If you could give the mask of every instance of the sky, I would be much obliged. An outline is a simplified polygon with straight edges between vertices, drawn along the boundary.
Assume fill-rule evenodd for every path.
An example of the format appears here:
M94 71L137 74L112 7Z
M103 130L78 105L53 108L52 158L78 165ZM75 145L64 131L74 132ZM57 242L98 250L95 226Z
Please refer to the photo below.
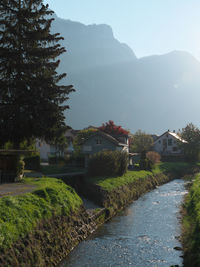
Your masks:
M122 42L130 46L138 58L151 55L160 54L164 54L174 50L181 50L189 52L194 56L200 60L200 0L44 0L45 5L48 3L50 8L55 11L58 17L80 22L87 25L92 24L107 24L111 26L113 30L115 38Z

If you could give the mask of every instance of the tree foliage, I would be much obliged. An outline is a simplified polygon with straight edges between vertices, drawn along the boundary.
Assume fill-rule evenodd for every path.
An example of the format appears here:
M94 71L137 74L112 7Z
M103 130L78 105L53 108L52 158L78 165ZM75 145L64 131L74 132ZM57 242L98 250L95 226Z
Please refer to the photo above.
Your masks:
M95 134L98 130L93 128L89 128L91 129L86 129L79 131L75 138L74 139L73 143L75 151L75 156L79 156L80 152L81 145L91 136Z
M111 135L115 137L116 136L124 135L128 135L129 133L130 132L124 129L120 126L115 125L113 121L111 120L109 120L109 121L104 124L104 123L98 128L99 130Z
M53 34L50 33L51 24L54 19L50 16L54 13L48 9L48 5L43 5L41 0L0 0L0 89L0 137L1 143L5 143L10 140L17 148L20 142L37 137L45 139L46 141L51 140L55 135L55 131L64 127L64 119L65 121L64 111L69 108L65 103L68 99L68 94L73 91L72 86L61 85L61 81L67 74L58 74L56 70L60 62L57 57L65 52L65 48L60 45L59 41L63 39L59 33Z
M144 132L140 130L139 130L134 134L132 136L132 140L130 150L131 152L135 152L140 153L149 151L153 145L153 137L152 139L151 135L147 134Z
M179 145L182 149L183 148L185 156L187 161L195 161L199 160L200 152L200 129L191 123L188 123L185 128L182 129L181 134L182 139L183 139L188 142L186 143L187 142L183 143L181 141Z

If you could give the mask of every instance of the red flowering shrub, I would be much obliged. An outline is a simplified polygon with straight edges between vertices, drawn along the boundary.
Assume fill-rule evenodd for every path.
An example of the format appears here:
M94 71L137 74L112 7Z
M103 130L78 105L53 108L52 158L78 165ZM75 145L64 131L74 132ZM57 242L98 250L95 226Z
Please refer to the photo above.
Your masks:
M101 126L98 128L99 130L109 134L113 136L122 135L128 135L129 133L128 131L124 129L120 126L115 125L113 121L112 120L108 120L110 121L104 124L103 122L102 126Z

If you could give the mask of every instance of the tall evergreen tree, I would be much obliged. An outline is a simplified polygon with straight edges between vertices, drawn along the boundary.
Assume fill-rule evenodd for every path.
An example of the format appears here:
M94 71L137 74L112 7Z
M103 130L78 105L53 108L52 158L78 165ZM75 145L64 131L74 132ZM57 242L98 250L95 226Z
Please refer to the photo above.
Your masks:
M16 149L20 142L37 137L42 138L48 141L53 139L58 129L62 129L65 125L64 120L65 120L64 111L69 108L65 103L68 99L69 92L74 91L73 87L62 85L60 81L66 76L66 73L58 74L56 70L60 62L57 57L66 51L58 42L63 39L59 33L53 34L50 32L51 24L54 19L52 17L53 11L48 10L48 5L44 5L41 0L1 0L0 3L0 141L2 144L8 141L14 142Z

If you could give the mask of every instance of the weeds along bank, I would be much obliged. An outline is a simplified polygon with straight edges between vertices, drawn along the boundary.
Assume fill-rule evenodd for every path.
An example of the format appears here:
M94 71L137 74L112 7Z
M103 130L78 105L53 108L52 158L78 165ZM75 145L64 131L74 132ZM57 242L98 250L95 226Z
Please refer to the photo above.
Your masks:
M128 204L139 197L143 194L155 188L155 187L170 181L176 178L181 178L185 174L191 172L192 166L188 164L183 162L178 163L172 162L174 163L162 163L158 165L151 171L129 171L122 176L116 177L86 177L84 180L84 185L81 186L81 193L97 203L99 205L107 208L107 216L111 217Z
M189 267L195 267L200 266L200 173L196 174L196 175L193 183L189 190L189 192L185 199L184 205L183 206L182 229L182 240L184 251L184 266Z
M44 178L36 179L31 178L25 179L25 183L33 184L37 187L32 193L16 196L11 196L0 198L0 266L50 266L56 266L70 251L76 245L90 234L96 228L96 224L91 220L83 207L82 202L80 198L71 187L65 184L60 180L52 178Z

